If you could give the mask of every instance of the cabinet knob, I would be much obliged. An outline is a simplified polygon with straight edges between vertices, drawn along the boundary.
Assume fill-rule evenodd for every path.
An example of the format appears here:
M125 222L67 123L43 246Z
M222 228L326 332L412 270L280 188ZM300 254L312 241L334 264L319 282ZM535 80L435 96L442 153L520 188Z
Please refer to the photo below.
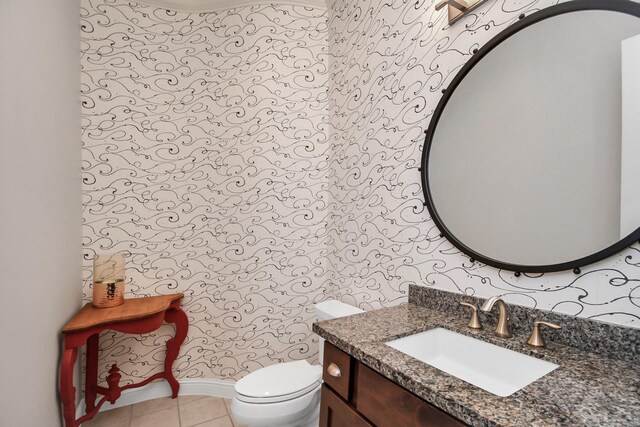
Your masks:
M340 369L335 363L331 363L327 368L327 370L328 374L334 377L338 378L342 376L341 370Z

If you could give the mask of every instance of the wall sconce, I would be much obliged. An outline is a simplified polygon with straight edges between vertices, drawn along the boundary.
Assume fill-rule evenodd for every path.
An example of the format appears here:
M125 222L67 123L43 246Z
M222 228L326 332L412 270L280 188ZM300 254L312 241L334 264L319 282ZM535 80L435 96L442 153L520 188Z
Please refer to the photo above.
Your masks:
M448 17L450 25L454 23L460 19L465 15L486 1L487 0L443 0L436 4L435 9L439 11L444 7L448 5Z

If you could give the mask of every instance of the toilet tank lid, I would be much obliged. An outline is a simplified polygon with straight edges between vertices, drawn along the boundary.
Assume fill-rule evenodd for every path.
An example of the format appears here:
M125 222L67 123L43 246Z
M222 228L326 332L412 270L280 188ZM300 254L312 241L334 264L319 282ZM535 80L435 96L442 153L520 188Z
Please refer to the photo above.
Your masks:
M322 367L311 365L306 360L292 362L282 363L265 367L251 373L238 381L235 385L235 391L242 395L255 398L270 398L291 395L297 392L308 388L320 382L322 374Z
M315 309L317 314L318 320L325 320L337 318L362 313L365 311L363 310L348 304L335 300L328 300L320 303L315 304Z

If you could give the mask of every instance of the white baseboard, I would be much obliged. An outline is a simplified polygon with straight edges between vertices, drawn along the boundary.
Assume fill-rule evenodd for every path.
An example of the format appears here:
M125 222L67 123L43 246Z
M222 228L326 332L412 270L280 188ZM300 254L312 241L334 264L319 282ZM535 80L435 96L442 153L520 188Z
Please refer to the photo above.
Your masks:
M225 398L233 398L235 382L215 379L196 378L198 379L183 379L179 380L180 386L179 395L201 395ZM162 380L148 384L143 387L125 390L118 399L114 405L106 401L100 409L100 412L158 398L171 396L171 390L167 381ZM76 413L76 419L85 414L85 402L83 397L79 404Z

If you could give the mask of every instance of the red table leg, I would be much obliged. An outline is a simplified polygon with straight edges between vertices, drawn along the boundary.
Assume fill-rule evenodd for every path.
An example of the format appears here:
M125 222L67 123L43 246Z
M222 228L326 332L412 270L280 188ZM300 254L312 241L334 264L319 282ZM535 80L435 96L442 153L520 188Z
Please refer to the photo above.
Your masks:
M77 348L68 348L64 351L61 363L60 380L60 392L63 405L63 414L66 427L76 427L75 412L75 403L76 397L75 388L73 382L73 375L74 367L77 356Z
M171 386L173 399L177 397L180 385L173 374L173 364L178 355L180 347L185 340L188 330L188 319L186 315L179 306L172 305L165 313L165 321L168 323L174 323L176 327L176 333L174 337L168 340L166 344L167 348L164 371L165 377Z
M97 395L97 378L99 342L99 334L94 334L88 338L87 342L86 361L86 371L85 394L86 412L89 413L95 408L95 403Z

